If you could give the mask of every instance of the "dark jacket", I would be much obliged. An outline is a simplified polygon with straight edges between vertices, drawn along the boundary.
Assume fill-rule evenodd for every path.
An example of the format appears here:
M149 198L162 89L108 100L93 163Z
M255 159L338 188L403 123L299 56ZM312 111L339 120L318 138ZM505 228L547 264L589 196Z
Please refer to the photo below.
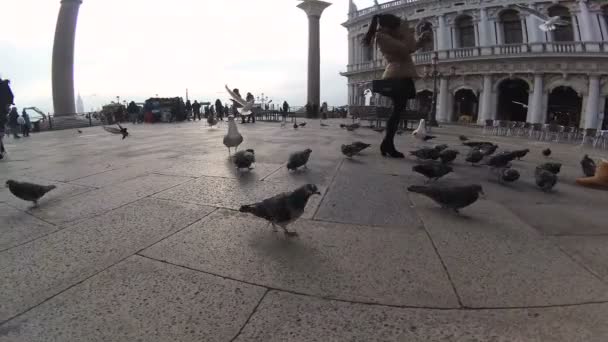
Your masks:
M14 96L10 87L9 80L4 80L0 79L0 113L8 114L7 113L7 106L9 105L13 105L14 103Z
M8 118L8 122L9 126L14 127L18 126L19 125L18 122L19 115L17 109L18 108L13 107L10 113Z

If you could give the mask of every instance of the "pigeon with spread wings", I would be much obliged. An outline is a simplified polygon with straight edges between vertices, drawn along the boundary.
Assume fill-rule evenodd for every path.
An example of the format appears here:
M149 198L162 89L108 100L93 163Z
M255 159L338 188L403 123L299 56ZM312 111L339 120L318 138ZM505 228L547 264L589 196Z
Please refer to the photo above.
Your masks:
M127 128L124 128L119 124L117 122L118 128L114 127L111 127L103 126L103 129L110 133L115 134L122 134L122 139L125 139L129 134L127 130Z
M239 113L242 115L249 115L253 112L251 111L254 105L254 101L253 100L249 101L249 102L245 100L239 95L231 90L230 89L226 84L225 88L234 101L235 102L242 106L242 108L239 108Z
M560 16L555 16L551 17L536 10L520 4L514 4L508 7L510 7L529 14L543 22L539 26L540 29L545 32L556 30L556 26L566 26L570 25L570 22L561 18Z

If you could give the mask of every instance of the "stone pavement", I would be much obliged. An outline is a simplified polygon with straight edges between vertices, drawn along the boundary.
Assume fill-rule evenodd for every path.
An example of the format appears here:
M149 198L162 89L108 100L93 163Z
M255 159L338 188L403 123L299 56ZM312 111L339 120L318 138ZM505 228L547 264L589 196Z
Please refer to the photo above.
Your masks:
M446 184L481 183L487 197L462 211L461 217L441 209L426 198L406 192L406 186L423 183L423 177L410 171L416 161L382 159L378 150L381 135L366 128L351 133L338 128L338 121L329 121L331 128L320 128L317 121L308 120L308 126L296 131L266 122L238 126L246 140L240 148L255 148L258 162L251 172L236 173L221 142L227 126L209 130L202 122L128 126L132 136L123 141L99 128L42 133L7 143L10 155L0 163L0 182L9 178L58 185L36 208L11 196L7 188L0 189L0 341L569 341L608 341L608 192L580 188L573 182L581 173L579 162L583 153L606 158L608 153L567 144L552 144L552 160L564 163L558 184L553 193L543 193L534 186L533 167L546 159L539 152L548 144L520 138L487 137L506 149L530 147L531 153L513 166L522 172L522 179L511 185L500 185L484 167L471 167L458 158L454 173L439 181ZM301 236L289 239L271 229L265 221L236 211L241 204L257 201L309 182L318 184L323 194L311 200L303 217L292 226ZM465 152L457 138L462 133L481 139L479 129L450 126L437 129L438 143L448 143ZM290 152L310 147L313 151L308 170L288 173L284 165ZM353 160L344 159L338 147L358 139L374 145ZM409 135L398 136L398 147L406 152L417 144Z

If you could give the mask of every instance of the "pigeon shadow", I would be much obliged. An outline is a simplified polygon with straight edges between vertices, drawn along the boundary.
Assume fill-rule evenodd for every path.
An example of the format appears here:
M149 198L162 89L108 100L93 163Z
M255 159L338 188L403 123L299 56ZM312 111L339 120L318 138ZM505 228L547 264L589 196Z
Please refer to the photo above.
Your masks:
M249 246L254 249L263 256L274 260L283 266L290 269L291 272L306 273L306 270L318 269L321 264L319 257L321 254L318 250L303 242L300 237L287 237L280 229L276 232L272 231L270 226L267 227L268 231L260 234L256 234L249 242Z
M353 158L345 158L346 162L352 163L355 164L363 165L367 164L367 163L361 160Z

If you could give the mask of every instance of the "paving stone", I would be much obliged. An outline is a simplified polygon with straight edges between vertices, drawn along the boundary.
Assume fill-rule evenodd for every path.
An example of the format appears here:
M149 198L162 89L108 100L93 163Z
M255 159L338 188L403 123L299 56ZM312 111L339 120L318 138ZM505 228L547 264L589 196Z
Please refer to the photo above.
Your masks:
M60 228L42 221L20 210L18 210L5 204L0 204L0 251L2 251L50 233Z
M544 239L533 229L500 205L488 200L481 200L462 210L463 215L459 216L450 211L442 209L425 197L421 196L411 196L417 210L432 238L445 264L464 305L468 307L523 307L571 304L604 300L608 299L608 287L587 271L575 263L548 240Z
M133 256L35 308L0 328L0 340L5 341L139 341L227 341L236 335L266 290L261 288L157 262L138 256Z
M279 164L255 163L253 169L249 171L244 169L240 170L236 169L231 159L226 154L219 156L215 153L210 155L205 155L206 159L189 160L185 159L167 168L158 171L159 174L172 175L191 177L198 177L205 176L218 177L235 178L247 180L258 180L266 177L282 166Z
M172 187L190 180L189 178L159 175L146 175L117 184L92 191L60 201L46 204L32 211L34 215L44 220L58 224L66 224L91 217L119 207L126 204L148 196L168 188Z
M236 341L361 341L401 341L416 342L439 341L542 341L565 342L577 341L602 342L608 340L608 325L605 317L608 310L608 304L594 304L579 306L535 309L481 310L436 310L396 308L338 302L272 291L266 296Z
M326 187L330 184L337 171L339 164L340 163L334 160L318 159L318 158L310 161L307 169L289 170L286 168L286 164L282 165L278 170L263 180L265 181L286 183L302 185L309 184L313 184Z
M608 236L561 236L556 238L556 240L562 249L580 263L608 282Z
M326 297L396 305L407 305L437 307L457 307L458 303L447 277L424 230L414 227L407 229L366 227L301 220L289 227L301 235L297 238L286 238L282 232L274 233L266 222L245 214L225 210L221 210L168 239L143 251L143 255L196 269L275 288Z
M173 160L156 160L152 162L144 162L139 165L128 166L115 169L79 179L69 183L99 188L123 182L127 180L146 175L152 172L163 168L175 163Z
M34 306L54 295L142 249L162 239L200 219L213 210L212 208L155 199L144 199L100 216L81 222L74 226L57 232L18 247L0 253L0 267L3 273L0 284L0 322Z

